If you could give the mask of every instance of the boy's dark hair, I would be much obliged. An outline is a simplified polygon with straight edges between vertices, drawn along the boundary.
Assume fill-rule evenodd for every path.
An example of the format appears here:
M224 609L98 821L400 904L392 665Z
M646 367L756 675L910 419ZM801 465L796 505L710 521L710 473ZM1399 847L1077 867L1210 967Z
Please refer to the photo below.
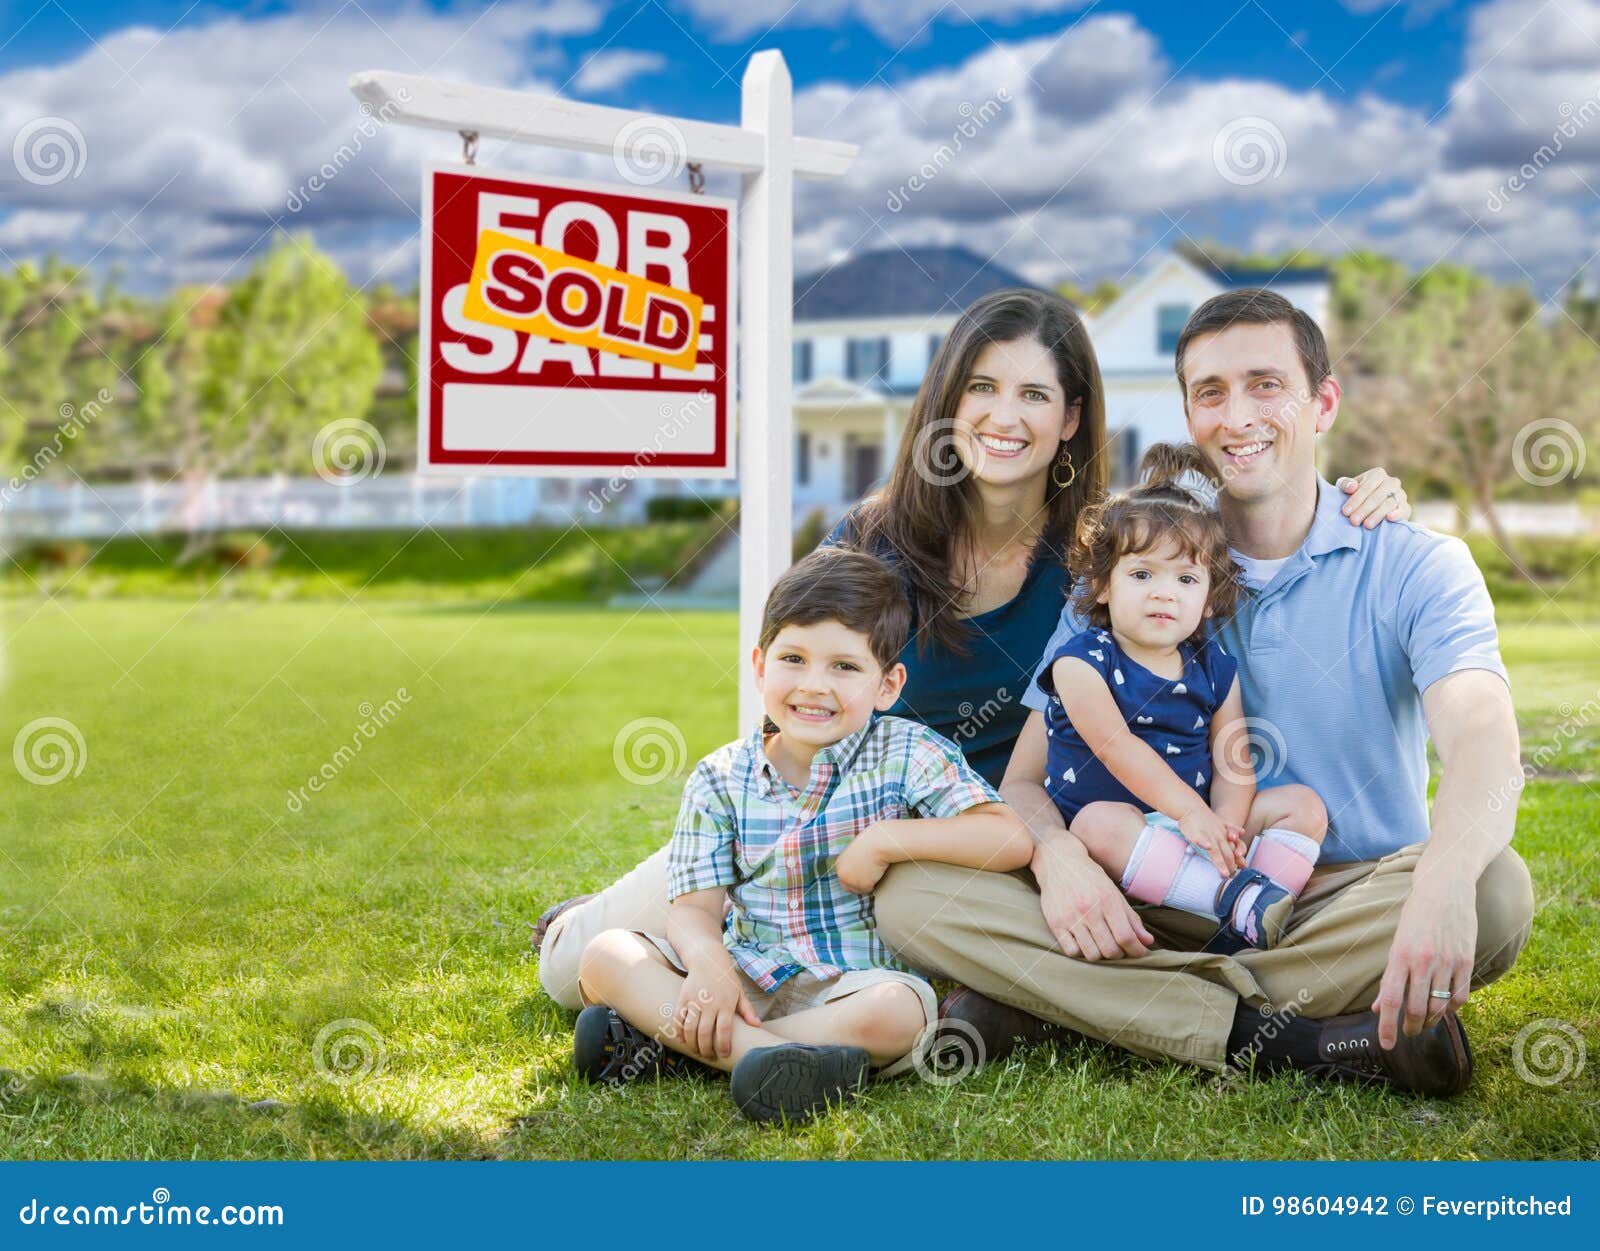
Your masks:
M776 580L766 601L758 644L764 652L784 626L833 621L867 637L873 658L886 670L895 663L907 641L911 619L910 608L900 578L882 559L863 552L832 546L817 549L792 566Z
M1281 295L1262 288L1240 288L1222 293L1202 303L1191 315L1180 333L1175 350L1175 368L1180 387L1185 389L1185 409L1187 404L1184 356L1188 345L1197 337L1222 331L1234 325L1288 324L1291 329L1310 390L1314 394L1332 371L1328 347L1322 330L1310 316Z
M1140 464L1141 484L1082 511L1069 562L1076 584L1071 596L1080 615L1096 628L1111 629L1109 606L1097 600L1106 589L1115 566L1124 555L1146 552L1169 540L1175 543L1182 555L1209 570L1208 605L1216 621L1228 619L1236 609L1242 593L1221 519L1209 502L1179 483L1179 478L1192 473L1214 484L1216 478L1210 465L1196 446L1159 443L1149 447ZM1192 637L1203 636L1208 627L1204 618Z

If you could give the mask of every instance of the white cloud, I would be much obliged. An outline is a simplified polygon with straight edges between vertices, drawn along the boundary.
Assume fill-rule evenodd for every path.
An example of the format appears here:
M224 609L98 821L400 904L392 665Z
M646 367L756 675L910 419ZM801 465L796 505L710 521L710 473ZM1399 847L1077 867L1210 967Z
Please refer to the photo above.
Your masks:
M573 88L580 93L602 93L617 90L640 75L657 72L667 66L666 58L659 52L626 49L602 49L586 59L573 81Z
M1378 246L1418 265L1448 258L1557 286L1600 239L1600 104L1523 191L1491 210L1490 194L1579 112L1561 108L1600 88L1600 0L1494 0L1473 14L1459 79L1439 117L1376 96L1296 88L1262 78L1178 76L1151 31L1126 14L1087 13L1055 35L999 42L975 38L960 62L901 76L891 68L864 85L818 82L795 95L798 132L858 144L862 155L842 179L798 183L796 265L798 272L851 250L910 243L962 243L1038 280L1122 278L1162 236L1221 234L1270 246ZM74 261L121 262L135 285L237 277L280 217L289 229L310 229L357 281L414 277L419 164L458 158L455 136L394 125L367 136L345 80L352 69L374 67L549 93L600 91L666 65L651 49L605 50L573 66L559 37L593 31L604 16L598 0L539 0L465 17L408 0L395 7L293 13L247 21L233 17L168 33L128 27L63 64L0 73L0 140L43 118L66 119L83 135L84 165L77 177L8 182L0 248L15 259L56 249ZM609 159L485 140L478 157L484 166L618 181ZM1218 139L1260 137L1265 170L1218 160ZM850 12L924 19L938 4L865 0ZM343 148L352 159L293 213L290 197ZM1041 0L1008 5L965 4L972 15L1072 6ZM734 176L712 171L712 193L733 193ZM818 0L805 13L843 12L845 0ZM765 12L766 0L747 0L741 12Z
M682 6L723 38L737 39L783 27L833 27L853 17L888 40L904 40L915 36L932 21L969 24L989 20L1010 20L1083 8L1090 0L836 0L686 0L681 0Z
M1418 166L1412 186L1378 204L1370 214L1382 245L1416 265L1448 258L1550 291L1561 286L1591 254L1600 223L1600 0L1493 0L1472 13L1461 72L1451 87L1448 106L1435 123L1440 160Z
M47 148L36 153L35 178L9 179L7 200L17 208L0 228L0 239L45 238L50 217L67 224L55 233L82 240L86 250L71 259L124 263L131 285L162 284L209 262L212 277L223 276L220 248L264 244L276 216L295 229L341 221L376 223L416 209L419 162L458 157L453 137L365 120L346 82L355 69L382 68L455 80L557 92L563 78L531 79L525 67L565 59L556 39L593 30L605 16L597 0L534 0L469 16L406 0L398 4L341 7L332 13L299 11L248 20L232 17L162 33L144 26L114 31L69 61L0 74L0 134L9 144L44 118L65 121L81 138L81 171L51 182ZM297 213L288 213L292 195L326 162L337 162L338 174ZM69 128L55 128L68 146L80 143Z
M797 124L802 131L857 143L862 154L844 179L803 188L808 219L845 218L870 239L874 219L894 240L957 241L1004 249L1001 259L1020 267L1055 265L1056 274L1123 276L1118 267L1138 261L1144 245L1189 211L1240 208L1286 213L1323 197L1398 184L1436 160L1437 141L1418 114L1369 95L1343 100L1266 81L1239 79L1172 81L1154 39L1125 16L1086 17L1060 36L988 46L959 65L888 85L877 81L859 90L831 83L807 89L796 98ZM1218 138L1249 119L1271 136L1273 176L1249 183L1215 157Z

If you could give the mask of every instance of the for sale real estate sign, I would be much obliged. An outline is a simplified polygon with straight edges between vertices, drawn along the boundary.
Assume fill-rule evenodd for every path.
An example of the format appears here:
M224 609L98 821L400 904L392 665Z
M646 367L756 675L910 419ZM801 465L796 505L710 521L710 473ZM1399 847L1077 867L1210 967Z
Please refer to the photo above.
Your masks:
M734 475L734 218L732 201L709 196L481 172L471 166L431 166L423 174L419 389L419 467L453 473L501 472L533 476L610 476L621 467L649 476L726 477Z

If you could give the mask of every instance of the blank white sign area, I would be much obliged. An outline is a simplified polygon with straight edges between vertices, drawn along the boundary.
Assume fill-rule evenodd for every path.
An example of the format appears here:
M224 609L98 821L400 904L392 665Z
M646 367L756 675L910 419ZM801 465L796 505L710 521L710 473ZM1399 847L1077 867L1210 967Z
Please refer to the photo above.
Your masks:
M561 389L479 383L446 383L443 389L442 441L445 448L454 451L492 449L496 451L691 454L709 454L715 450L715 400L684 391L586 389L576 393Z

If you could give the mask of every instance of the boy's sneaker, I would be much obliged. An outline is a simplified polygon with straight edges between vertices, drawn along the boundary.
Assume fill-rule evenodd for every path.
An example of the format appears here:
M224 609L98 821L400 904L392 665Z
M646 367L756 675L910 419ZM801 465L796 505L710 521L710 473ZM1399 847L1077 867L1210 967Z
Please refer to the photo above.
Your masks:
M1258 870L1245 868L1222 882L1215 898L1215 909L1222 922L1219 928L1201 950L1205 952L1232 955L1247 949L1269 949L1280 941L1287 927L1297 897ZM1261 886L1242 918L1235 918L1236 904L1246 888L1253 885Z
M616 1085L659 1077L674 1077L707 1070L706 1066L669 1048L628 1023L613 1010L603 1005L586 1007L578 1016L574 1036L574 1063L580 1075L592 1083Z
M753 1049L739 1061L732 1072L731 1094L739 1110L748 1118L760 1122L786 1120L802 1123L821 1111L829 1104L841 1104L855 1097L868 1078L870 1061L868 1051L857 1047L791 1044Z

